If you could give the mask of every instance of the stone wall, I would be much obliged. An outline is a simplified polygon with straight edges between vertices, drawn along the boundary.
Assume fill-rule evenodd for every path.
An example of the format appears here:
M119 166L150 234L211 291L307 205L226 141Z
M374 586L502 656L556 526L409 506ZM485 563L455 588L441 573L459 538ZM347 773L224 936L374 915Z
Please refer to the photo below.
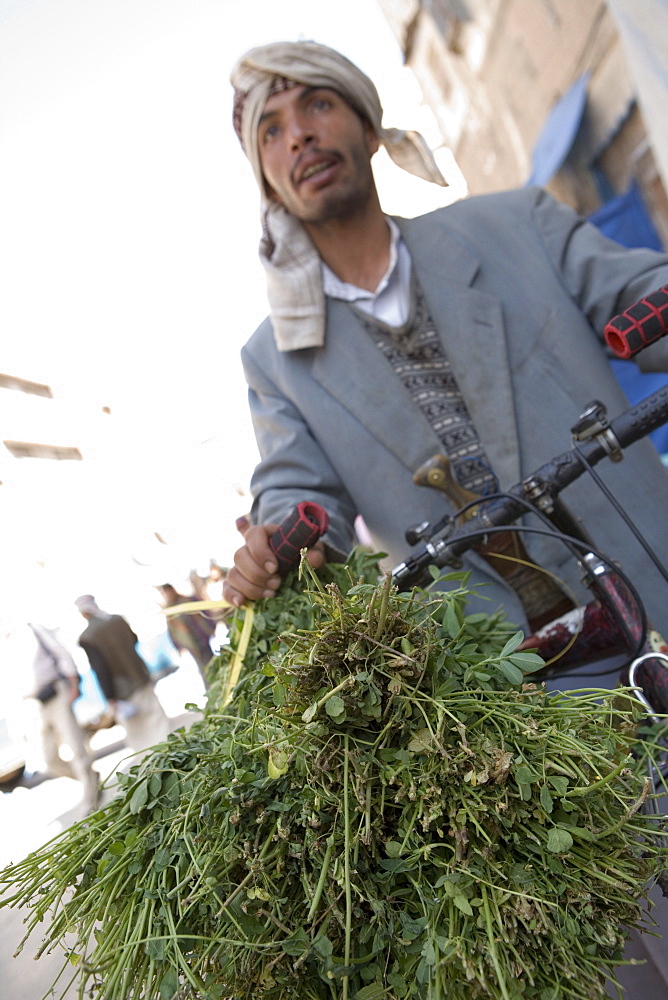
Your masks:
M614 193L622 193L635 178L661 236L668 247L668 200L658 173L615 22L604 0L378 0L439 124L444 143L451 148L473 194L523 185L532 174L532 152L551 111L584 73L589 74L586 106L578 135L562 168L545 186L560 198L587 215Z

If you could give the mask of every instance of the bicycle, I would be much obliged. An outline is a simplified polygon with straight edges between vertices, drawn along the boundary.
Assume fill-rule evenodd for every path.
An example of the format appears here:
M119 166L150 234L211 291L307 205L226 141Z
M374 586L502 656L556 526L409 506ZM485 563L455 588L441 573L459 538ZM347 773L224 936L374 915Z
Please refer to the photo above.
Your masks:
M561 673L620 652L631 658L620 678L638 689L638 695L651 719L655 712L668 713L668 646L658 634L650 632L640 597L627 576L596 549L588 535L560 499L559 494L585 472L589 472L614 505L614 498L593 472L593 466L603 459L620 460L623 449L668 422L668 387L663 387L610 422L604 405L596 400L588 405L571 431L574 445L506 491L484 499L479 505L470 502L453 516L446 516L434 526L420 524L418 532L407 533L407 540L424 542L423 549L392 572L399 587L422 576L427 565L447 566L492 533L507 530L528 510L538 514L574 551L580 563L583 581L594 599L576 614L568 613L543 625L525 638L524 648L535 648L549 665L557 661ZM603 331L607 345L618 358L629 359L668 333L668 285L645 297L611 319ZM617 508L667 583L668 572L621 509ZM469 510L471 515L467 525L456 526L456 521Z
M414 554L393 569L393 578L401 590L424 583L429 566L456 567L466 551L477 548L496 534L532 530L514 523L528 512L537 513L552 532L570 547L580 564L583 582L593 596L589 603L548 622L526 636L522 647L536 650L547 663L542 678L570 671L621 653L629 658L621 679L638 689L638 695L650 717L668 712L668 646L649 626L641 599L623 570L602 554L560 498L561 491L603 459L619 455L622 450L668 421L668 385L611 421L600 402L590 404L572 429L574 443L571 449L553 458L507 491L476 499L432 525L425 522L408 531L409 541L422 543ZM647 552L668 583L668 572L653 552ZM464 524L457 523L468 512L471 516Z
M550 531L568 545L580 563L584 582L593 600L541 625L525 637L523 648L536 650L546 662L541 679L562 674L613 656L624 655L628 662L621 672L622 681L638 688L638 696L650 718L668 712L668 644L649 627L640 596L622 569L601 553L559 496L562 491L603 459L618 459L626 448L668 421L668 385L610 421L604 406L598 400L588 405L571 431L574 443L570 450L556 456L508 490L472 500L433 524L425 521L406 530L406 541L417 550L391 571L398 589L406 590L429 581L429 567L457 567L465 551L487 545L492 536L536 530L515 522L529 512L538 515ZM605 334L618 355L627 357L668 332L668 286L611 320ZM306 501L298 505L270 540L282 574L298 560L300 550L313 544L327 530L328 516L320 505ZM639 309L646 311L649 302L652 325L650 332L631 321L632 347L619 335L618 326L629 326L628 316ZM653 552L644 547L668 584L668 571ZM636 527L629 525L643 545ZM657 310L662 311L658 322L654 322ZM489 546L498 557L498 547Z

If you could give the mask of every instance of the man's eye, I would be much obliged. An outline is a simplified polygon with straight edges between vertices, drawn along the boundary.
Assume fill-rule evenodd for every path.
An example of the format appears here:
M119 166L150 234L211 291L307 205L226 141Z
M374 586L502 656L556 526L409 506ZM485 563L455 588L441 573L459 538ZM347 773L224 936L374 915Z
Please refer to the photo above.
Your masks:
M328 98L323 97L319 98L315 98L312 103L313 109L317 111L324 110L328 110L331 106L331 102Z
M279 130L277 125L273 124L265 128L262 134L262 142L263 144L275 138L278 134Z

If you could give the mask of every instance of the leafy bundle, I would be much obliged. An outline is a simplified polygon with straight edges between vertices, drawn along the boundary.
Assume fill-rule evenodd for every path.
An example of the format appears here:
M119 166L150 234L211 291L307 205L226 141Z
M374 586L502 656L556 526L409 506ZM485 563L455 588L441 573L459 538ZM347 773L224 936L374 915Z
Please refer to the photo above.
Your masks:
M542 661L517 649L520 640L498 616L465 615L466 590L398 595L389 580L377 585L367 557L361 583L339 568L336 584L312 577L310 592L285 594L289 632L274 601L256 609L273 623L274 635L257 628L244 675L227 710L211 704L203 722L173 736L126 778L122 796L3 874L14 887L9 903L31 902L34 923L51 912L44 948L76 936L68 957L79 964L80 987L105 1000L195 998L219 1000L398 1000L407 999L582 1000L606 996L605 981L620 961L628 927L643 926L644 887L660 870L668 854L657 818L639 812L650 786L633 754L638 708L629 692L548 693L523 678Z

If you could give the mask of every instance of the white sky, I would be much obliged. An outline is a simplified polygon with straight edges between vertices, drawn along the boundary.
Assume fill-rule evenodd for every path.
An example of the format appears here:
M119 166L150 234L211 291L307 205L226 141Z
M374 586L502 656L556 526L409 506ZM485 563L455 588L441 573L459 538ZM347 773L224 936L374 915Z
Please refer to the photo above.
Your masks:
M0 294L1 371L50 384L57 398L48 401L0 389L1 437L79 445L87 461L80 463L9 459L0 444L1 615L10 620L40 617L48 624L78 628L71 601L89 590L114 611L151 617L157 605L152 586L170 577L178 586L192 566L206 568L209 556L228 563L238 542L232 520L249 508L248 483L256 458L238 352L266 311L263 276L257 258L259 193L231 127L230 67L247 47L282 38L314 38L343 51L377 82L385 110L385 124L422 130L433 147L440 141L376 0L338 0L336 5L285 0L0 0ZM451 199L453 192L409 178L395 167L379 165L379 182L386 210L413 215Z

